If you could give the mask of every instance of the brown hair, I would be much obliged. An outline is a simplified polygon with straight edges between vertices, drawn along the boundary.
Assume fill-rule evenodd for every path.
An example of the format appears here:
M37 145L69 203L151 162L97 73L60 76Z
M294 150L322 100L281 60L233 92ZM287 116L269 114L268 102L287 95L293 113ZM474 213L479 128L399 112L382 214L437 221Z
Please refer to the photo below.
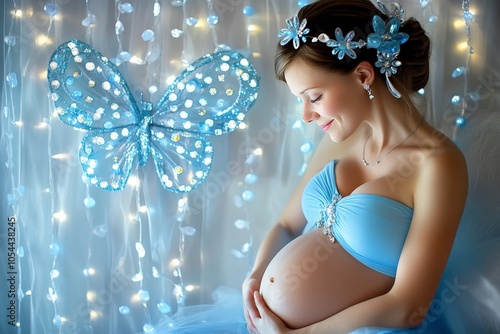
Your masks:
M374 15L379 15L385 22L389 19L368 0L320 0L302 8L298 14L299 21L307 18L307 26L310 30L307 36L317 36L322 33L326 33L330 38L334 38L336 26L340 28L345 36L349 31L354 30L355 34L353 41L361 39L367 40L367 36L373 32L372 21ZM357 59L352 59L346 55L341 61L331 53L333 49L320 42L312 42L310 37L305 44L301 41L299 49L294 49L292 41L283 46L278 44L275 60L275 73L278 80L286 81L284 75L286 67L293 61L299 59L309 65L333 72L338 72L347 74L352 72L360 62L367 61L373 65L379 77L385 79L385 75L381 74L378 68L374 65L377 60L377 50L370 48L355 49ZM398 59L403 63L398 69L397 74L391 76L391 83L402 93L404 100L409 100L408 95L412 92L423 88L427 83L429 74L430 41L417 19L410 18L401 24L400 32L406 32L409 36L409 40L402 45Z

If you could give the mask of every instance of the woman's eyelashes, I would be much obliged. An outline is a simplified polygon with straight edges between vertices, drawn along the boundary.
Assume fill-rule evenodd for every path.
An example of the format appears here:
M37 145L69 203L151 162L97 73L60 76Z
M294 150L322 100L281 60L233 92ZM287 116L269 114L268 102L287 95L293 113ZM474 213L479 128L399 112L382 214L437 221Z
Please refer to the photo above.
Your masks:
M322 95L318 96L317 98L313 99L310 100L311 103L315 103L319 101L322 97Z

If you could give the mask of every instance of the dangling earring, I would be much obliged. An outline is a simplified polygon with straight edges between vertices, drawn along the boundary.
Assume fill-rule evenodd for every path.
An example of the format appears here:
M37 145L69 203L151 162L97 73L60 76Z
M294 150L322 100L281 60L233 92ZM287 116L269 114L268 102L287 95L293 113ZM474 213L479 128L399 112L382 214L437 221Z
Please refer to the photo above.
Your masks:
M369 98L370 100L374 99L374 95L373 95L369 84L365 84L364 87L364 89L368 92Z

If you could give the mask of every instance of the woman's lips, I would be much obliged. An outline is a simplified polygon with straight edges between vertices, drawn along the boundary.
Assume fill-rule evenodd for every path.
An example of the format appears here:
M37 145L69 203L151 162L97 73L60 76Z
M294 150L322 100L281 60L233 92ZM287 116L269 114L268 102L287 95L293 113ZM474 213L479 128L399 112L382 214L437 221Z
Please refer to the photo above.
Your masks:
M329 122L321 126L321 127L324 132L328 131L328 129L329 129L331 125L334 120L333 120Z

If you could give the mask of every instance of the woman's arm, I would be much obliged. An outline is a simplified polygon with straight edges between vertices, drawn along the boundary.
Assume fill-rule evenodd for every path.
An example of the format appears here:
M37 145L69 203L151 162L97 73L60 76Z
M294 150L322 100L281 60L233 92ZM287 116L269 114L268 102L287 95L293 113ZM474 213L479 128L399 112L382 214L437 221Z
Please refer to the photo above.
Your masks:
M415 184L414 207L414 214L409 232L400 258L393 288L386 294L352 306L320 322L299 330L287 330L266 306L261 296L255 295L256 302L263 321L260 325L264 328L274 328L268 333L348 333L362 327L406 328L419 325L424 319L436 291L449 256L465 203L467 191L467 173L465 161L461 153L455 149L445 149L429 158L419 169Z

